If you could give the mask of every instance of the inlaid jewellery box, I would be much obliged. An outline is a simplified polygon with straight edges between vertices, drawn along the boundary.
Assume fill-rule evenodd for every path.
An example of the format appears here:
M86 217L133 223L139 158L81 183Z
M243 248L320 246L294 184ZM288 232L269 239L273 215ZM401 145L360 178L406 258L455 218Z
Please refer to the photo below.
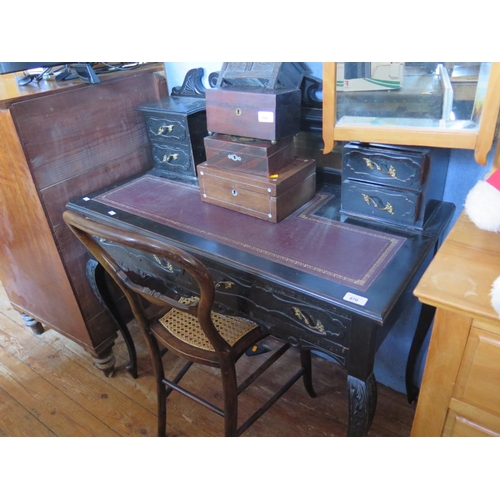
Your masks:
M210 203L271 222L277 223L312 199L316 190L316 165L314 160L306 159L296 159L283 169L273 178L212 166L205 162L197 165L198 176L201 200Z

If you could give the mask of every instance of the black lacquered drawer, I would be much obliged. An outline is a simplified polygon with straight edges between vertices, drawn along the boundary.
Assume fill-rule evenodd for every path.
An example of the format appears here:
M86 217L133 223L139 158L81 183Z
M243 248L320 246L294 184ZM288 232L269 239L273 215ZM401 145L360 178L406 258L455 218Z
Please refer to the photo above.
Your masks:
M156 142L163 142L167 143L172 142L186 142L188 135L188 130L186 121L184 117L150 115L146 113L146 126L150 140Z
M259 323L263 328L267 328L270 333L290 342L294 345L301 345L312 348L316 348L329 353L342 363L347 359L349 333L351 326L351 316L340 309L325 304L319 301L315 303L311 298L307 300L298 293L277 285L272 287L267 283L262 283L251 274L239 273L232 271L225 272L221 266L214 267L208 266L216 285L216 300L225 307L221 306L220 311L227 314L242 314Z
M395 223L413 225L419 218L421 195L419 192L392 189L387 187L349 180L342 182L341 198L342 196L342 212L371 218L382 219Z
M356 145L349 145L344 147L343 170L343 178L372 182L393 187L419 190L424 182L429 163L428 156L423 152L389 149L384 149L372 147L363 147Z
M178 144L163 144L159 142L154 142L151 149L155 166L163 169L181 173L188 172L192 172L194 168L191 151L189 146Z

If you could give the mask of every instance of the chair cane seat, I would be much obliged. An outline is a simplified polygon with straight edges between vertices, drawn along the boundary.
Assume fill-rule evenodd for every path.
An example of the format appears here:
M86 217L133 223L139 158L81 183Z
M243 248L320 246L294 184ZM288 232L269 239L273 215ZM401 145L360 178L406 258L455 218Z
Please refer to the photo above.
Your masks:
M209 351L216 351L207 337L203 332L197 317L191 315L175 309L170 309L163 317L159 319L160 324L170 332L174 336L185 343L198 348ZM215 327L226 342L232 346L244 336L260 326L252 321L245 318L228 316L212 311L211 316Z

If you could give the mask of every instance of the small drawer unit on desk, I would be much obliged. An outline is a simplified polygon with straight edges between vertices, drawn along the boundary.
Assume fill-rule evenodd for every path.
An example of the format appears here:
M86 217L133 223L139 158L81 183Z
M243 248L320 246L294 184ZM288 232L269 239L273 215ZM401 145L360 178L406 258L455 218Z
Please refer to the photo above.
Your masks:
M449 157L449 151L417 148L410 148L360 143L347 143L343 149L341 202L341 213L345 215L371 219L403 226L414 229L421 229L436 205L428 201L442 199L447 172Z
M141 106L137 108L144 113L147 131L152 153L154 169L159 173L173 179L190 183L196 183L196 164L206 160L203 138L208 134L206 123L206 108L204 99L193 97L180 97L172 96Z

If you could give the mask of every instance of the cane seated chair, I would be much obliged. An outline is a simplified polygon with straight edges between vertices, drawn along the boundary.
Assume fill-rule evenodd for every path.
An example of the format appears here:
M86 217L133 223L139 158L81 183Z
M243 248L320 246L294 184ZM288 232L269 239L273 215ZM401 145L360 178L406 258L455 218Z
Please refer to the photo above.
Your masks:
M92 221L67 210L63 215L65 221L73 232L116 282L128 300L134 316L147 344L156 380L158 415L158 436L166 435L166 400L171 391L175 390L218 414L224 418L224 436L239 436L262 415L299 379L303 378L304 385L310 397L315 397L312 382L310 351L300 351L301 367L284 385L242 424L238 426L238 395L250 385L290 348L290 344L286 343L258 367L254 372L238 385L236 371L236 362L249 349L268 335L254 322L244 318L223 315L213 311L215 296L215 287L213 279L204 264L188 252L171 244L136 233ZM133 274L124 270L102 245L103 241L116 243L126 248L137 250L168 261L184 270L198 286L198 295L173 298L141 285ZM220 408L179 385L181 380L194 362L218 368L221 374L224 406ZM163 361L165 349L187 362L173 379L166 379ZM155 314L150 314L150 309L155 309Z

